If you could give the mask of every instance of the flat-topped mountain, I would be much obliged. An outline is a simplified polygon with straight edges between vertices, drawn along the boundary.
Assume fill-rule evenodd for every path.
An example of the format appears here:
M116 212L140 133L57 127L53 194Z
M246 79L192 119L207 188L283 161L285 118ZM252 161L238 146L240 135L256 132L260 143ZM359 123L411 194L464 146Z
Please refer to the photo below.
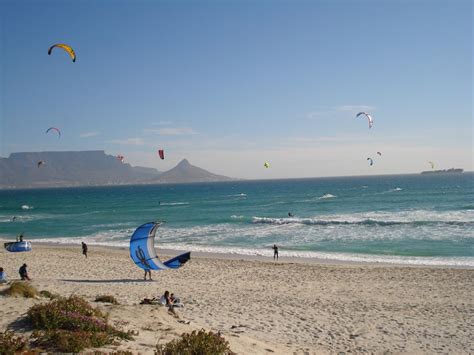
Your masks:
M140 167L133 167L129 164L121 162L117 157L107 154L103 151L65 151L63 152L31 152L13 153L7 158L0 158L0 188L19 188L52 187L112 185L137 184L182 183L189 182L222 181L233 180L230 178L213 174L203 169L193 166L185 159L174 168L164 173L152 168Z

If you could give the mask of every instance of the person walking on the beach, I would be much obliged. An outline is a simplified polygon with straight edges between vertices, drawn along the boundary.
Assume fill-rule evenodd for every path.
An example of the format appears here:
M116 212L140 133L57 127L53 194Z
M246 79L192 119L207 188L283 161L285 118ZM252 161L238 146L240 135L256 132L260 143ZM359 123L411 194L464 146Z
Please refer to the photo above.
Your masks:
M276 259L277 261L279 256L278 253L278 248L275 243L274 246L272 248L274 251L274 260Z
M149 280L152 280L151 275L151 270L149 269L145 269L144 281L145 280L146 280L147 273L149 276Z
M82 242L82 250L83 256L84 254L87 259L87 256L88 248L86 243Z
M30 278L27 271L27 264L23 264L20 268L19 271L19 275L20 273L21 280L30 280Z

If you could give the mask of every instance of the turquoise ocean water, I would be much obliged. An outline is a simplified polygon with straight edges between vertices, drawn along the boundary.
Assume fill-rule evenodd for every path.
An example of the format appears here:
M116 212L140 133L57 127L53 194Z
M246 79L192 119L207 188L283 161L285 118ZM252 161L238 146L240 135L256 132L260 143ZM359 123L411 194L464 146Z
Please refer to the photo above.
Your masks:
M61 243L77 243L84 241L89 244L128 246L128 241L135 228L143 223L157 220L166 222L158 231L156 245L163 248L256 255L272 255L271 244L279 244L281 255L355 261L380 261L410 264L474 266L474 172L457 175L412 175L326 178L171 185L98 187L0 191L0 237L9 239L23 231L27 239Z

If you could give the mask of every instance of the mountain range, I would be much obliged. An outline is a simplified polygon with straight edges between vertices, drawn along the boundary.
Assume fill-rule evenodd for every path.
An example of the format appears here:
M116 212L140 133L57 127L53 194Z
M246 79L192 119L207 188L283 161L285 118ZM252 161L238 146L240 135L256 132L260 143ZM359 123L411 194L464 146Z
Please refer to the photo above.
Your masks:
M29 152L13 153L7 158L0 158L0 189L21 188L87 186L142 184L179 183L209 182L237 180L231 178L215 174L190 164L187 159L183 159L180 163L169 171L161 172L153 168L141 167L134 167L127 163L122 163L117 157L107 154L102 150L96 151L73 151L51 152Z

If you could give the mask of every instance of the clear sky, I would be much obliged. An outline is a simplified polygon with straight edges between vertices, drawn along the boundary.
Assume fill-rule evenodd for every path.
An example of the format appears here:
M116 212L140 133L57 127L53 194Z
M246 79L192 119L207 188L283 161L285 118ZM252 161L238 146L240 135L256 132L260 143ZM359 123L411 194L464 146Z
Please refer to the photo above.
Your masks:
M103 150L112 155L122 154L129 164L168 170L185 157L193 164L219 174L243 178L277 178L421 172L430 168L428 161L432 161L440 168L460 167L473 171L472 1L468 0L315 0L143 1L82 0L78 1L0 0L0 156L7 157L11 152L57 150ZM68 43L78 54L75 64L60 48L48 56L48 47L55 43ZM354 117L358 111L371 112L375 125L369 131L366 119ZM44 132L50 126L61 128L62 138ZM165 150L166 159L161 161L155 152L160 148ZM367 157L375 158L374 166L368 166ZM262 166L266 160L272 165L268 170Z

